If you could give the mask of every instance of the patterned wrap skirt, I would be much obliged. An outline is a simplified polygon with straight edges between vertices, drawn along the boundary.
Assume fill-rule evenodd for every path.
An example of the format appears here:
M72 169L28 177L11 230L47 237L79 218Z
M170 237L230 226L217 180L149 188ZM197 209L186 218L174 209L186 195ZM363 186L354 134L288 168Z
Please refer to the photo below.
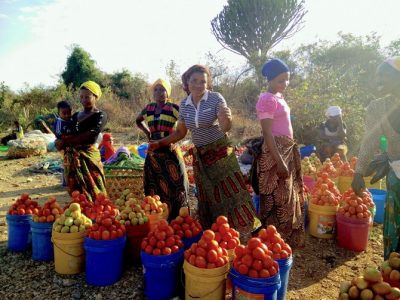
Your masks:
M64 152L64 178L66 179L68 191L71 195L73 191L77 190L84 194L89 201L94 201L97 195L101 193L106 194L105 182L105 178L99 150L93 145L88 146L76 147L68 147Z
M159 195L162 202L168 203L169 213L168 220L173 220L179 215L179 211L182 206L188 206L189 195L188 197L189 186L188 179L182 155L179 147L173 146L168 147L162 147L153 152L147 154L144 167L144 191L146 195Z
M298 147L294 140L288 137L282 136L277 136L275 140L276 145L281 156L288 168L289 172L288 178L283 179L278 177L277 172L277 165L272 155L264 145L262 151L256 161L256 166L260 197L260 216L264 226L270 225L274 225L285 241L292 247L303 247L305 235L304 224L304 206L303 183L301 173L301 159Z
M204 229L208 229L215 221L217 217L221 215L226 216L231 227L235 228L240 234L240 239L243 243L251 237L251 232L259 228L261 223L257 216L255 209L253 205L242 174L233 148L228 141L227 137L224 137L219 140L203 147L197 147L192 149L193 155L193 168L195 180L198 192L198 205L200 221Z

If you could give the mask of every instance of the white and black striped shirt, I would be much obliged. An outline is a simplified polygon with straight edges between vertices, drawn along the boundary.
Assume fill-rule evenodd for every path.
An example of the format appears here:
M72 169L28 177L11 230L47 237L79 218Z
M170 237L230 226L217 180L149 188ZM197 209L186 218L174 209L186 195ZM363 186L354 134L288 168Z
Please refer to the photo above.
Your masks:
M192 140L195 146L204 146L214 142L225 136L224 132L220 130L217 116L220 106L227 106L226 101L220 93L210 91L206 91L200 100L197 109L194 104L193 105L191 94L180 103L179 120L185 123L186 127L192 132Z

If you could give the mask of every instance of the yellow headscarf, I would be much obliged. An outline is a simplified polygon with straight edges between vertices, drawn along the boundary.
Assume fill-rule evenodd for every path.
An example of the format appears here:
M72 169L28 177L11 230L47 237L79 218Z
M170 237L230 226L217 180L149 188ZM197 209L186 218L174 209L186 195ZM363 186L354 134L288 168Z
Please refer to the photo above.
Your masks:
M160 78L159 78L152 84L151 88L151 92L153 92L155 87L158 85L160 85L164 87L167 93L167 97L170 98L171 94L171 86L169 82Z
M80 87L81 88L83 87L87 89L95 95L99 99L101 97L102 93L100 86L95 82L93 81L87 81L83 83L82 83Z

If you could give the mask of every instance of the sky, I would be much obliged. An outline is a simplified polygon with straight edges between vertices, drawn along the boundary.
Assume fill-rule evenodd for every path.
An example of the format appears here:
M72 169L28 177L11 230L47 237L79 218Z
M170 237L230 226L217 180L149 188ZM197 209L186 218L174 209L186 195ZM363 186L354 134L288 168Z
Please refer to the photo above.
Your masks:
M37 85L54 86L59 80L72 46L77 44L87 51L96 62L99 69L108 73L112 73L126 69L134 73L138 72L146 75L150 82L165 76L165 68L171 60L175 60L181 73L193 64L206 62L206 53L209 52L224 60L227 66L234 68L242 66L246 62L243 58L224 49L216 40L211 31L210 21L219 13L227 2L226 0L56 0L0 0L0 80L15 91L19 91L27 85L31 87ZM375 32L382 37L381 41L383 45L400 38L400 20L397 15L400 10L400 0L310 0L306 0L305 5L308 12L304 19L304 28L293 37L281 43L275 50L288 49L322 40L335 41L339 32L364 36Z

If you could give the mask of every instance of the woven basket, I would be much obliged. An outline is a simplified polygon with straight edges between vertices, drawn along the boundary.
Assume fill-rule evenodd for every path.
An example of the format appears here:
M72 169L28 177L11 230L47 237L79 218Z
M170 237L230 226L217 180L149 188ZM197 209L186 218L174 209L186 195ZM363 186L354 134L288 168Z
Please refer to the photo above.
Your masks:
M106 184L106 188L109 198L114 201L118 199L121 195L124 190L128 189L139 199L143 197L143 169L138 169L108 166L104 166Z

